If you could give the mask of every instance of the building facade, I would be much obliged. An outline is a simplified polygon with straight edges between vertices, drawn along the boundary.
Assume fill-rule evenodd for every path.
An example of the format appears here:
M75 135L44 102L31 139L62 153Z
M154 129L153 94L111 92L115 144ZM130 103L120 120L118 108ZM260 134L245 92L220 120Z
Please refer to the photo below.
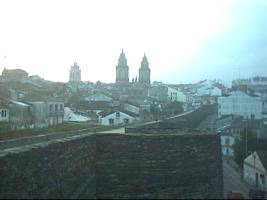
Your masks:
M159 101L168 101L173 102L178 101L176 102L186 103L187 98L185 94L182 92L174 88L163 85L157 85L159 86L154 86L150 88L149 89L149 97L151 97Z
M17 82L22 80L26 78L28 78L28 73L26 71L19 69L15 69L7 70L5 67L2 73L2 78L4 81L11 82Z
M85 98L86 101L100 101L111 102L113 100L112 97L110 97L104 94L100 93L96 94L93 94Z
M76 62L75 62L73 66L71 66L71 68L69 72L69 82L73 82L78 83L76 82L81 82L81 71L79 67Z
M47 116L48 124L49 126L58 124L62 124L63 123L64 115L64 101L55 99L47 100L46 105L47 103Z
M232 137L232 134L228 132L224 132L220 134L221 145L222 149L222 153L224 156L228 156L233 157L234 155L234 149L233 147L235 143L235 139L233 135Z
M218 100L218 117L221 117L227 115L236 115L241 116L245 118L252 119L261 119L262 117L262 102L260 98L258 97L250 96L240 91L234 91L230 96L224 97L219 97Z
M198 88L197 93L199 96L206 96L204 95L211 96L221 96L222 94L222 93L221 89L211 86L213 87L202 87Z
M118 65L116 67L116 84L128 84L129 82L129 68L127 64L127 60L123 51L123 49L121 53L118 61Z
M262 190L267 191L267 179L266 181L267 175L267 170L266 172L267 166L267 152L265 151L255 151L247 157L245 159L243 165L243 172L244 180L250 184L252 186Z
M105 125L111 125L126 124L130 124L138 120L138 115L134 113L128 111L114 110L110 112L105 113L107 112L100 113L99 123Z
M10 119L9 120L11 127L11 129L15 130L18 129L23 129L32 128L34 127L33 108L30 104L13 100L9 100L9 108L10 110L9 115Z

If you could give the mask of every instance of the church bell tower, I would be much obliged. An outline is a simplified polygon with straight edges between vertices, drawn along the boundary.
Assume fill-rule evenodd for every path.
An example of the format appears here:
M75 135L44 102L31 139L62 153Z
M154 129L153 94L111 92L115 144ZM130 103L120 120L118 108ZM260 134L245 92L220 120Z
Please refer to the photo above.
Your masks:
M116 67L116 83L119 84L125 84L129 83L129 68L127 64L127 60L123 51L122 49L122 51L119 58L118 63L118 65Z
M143 59L142 57L141 67L139 69L139 83L144 86L150 86L150 73L149 64L146 56L145 53Z

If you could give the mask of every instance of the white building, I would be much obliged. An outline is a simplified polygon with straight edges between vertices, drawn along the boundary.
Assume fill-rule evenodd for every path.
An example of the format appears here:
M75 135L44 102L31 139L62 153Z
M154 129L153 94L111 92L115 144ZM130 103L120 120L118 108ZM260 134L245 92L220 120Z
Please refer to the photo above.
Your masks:
M197 92L198 96L221 96L222 94L221 88L220 90L218 87L208 87L204 86L199 88L198 88Z
M259 76L255 76L257 77L254 77L250 79L251 85L267 85L267 77Z
M71 68L69 72L69 82L74 82L78 83L76 82L81 82L81 69L80 71L79 67L76 62L75 62L73 66L71 66Z
M85 98L86 101L102 101L111 102L113 99L110 97L104 94L98 93L100 94L93 94Z
M140 107L137 105L135 105L131 103L125 102L124 105L124 109L131 112L136 114L139 115L140 113Z
M182 92L174 88L164 85L158 85L154 86L153 85L150 89L149 87L148 96L150 97L158 100L159 101L176 101L180 102L185 103L187 99L186 95Z
M185 103L187 99L186 95L182 92L176 89L170 87L166 87L168 88L168 91L167 96L168 94L168 99L172 101L176 101L180 102Z
M235 143L235 139L232 135L231 133L224 132L220 134L221 143L222 151L223 155L225 156L229 156L233 157L234 155L234 151L233 147Z
M48 115L47 116L48 124L49 126L52 125L62 124L64 119L64 101L59 99L50 99L46 101L47 107L47 111Z
M30 101L29 104L32 105L33 109L34 123L34 128L42 128L47 127L49 122L47 116L51 113L48 113L47 103L44 101Z
M134 113L128 111L124 111L114 110L115 111L107 112L102 112L98 114L100 114L99 123L103 125L111 125L126 124L130 124L138 120L139 118L137 117L139 116Z
M205 80L203 81L202 81L198 83L197 84L197 95L200 96L221 96L222 94L222 90L214 85L218 82L210 80Z
M69 107L65 107L64 110L64 121L79 122L84 122L91 121L91 118L83 116L84 115L77 114L72 111Z
M246 94L240 91L234 91L230 96L226 97L219 97L218 100L218 117L220 117L226 115L236 115L241 116L245 118L249 118L261 119L262 117L262 102L260 98L261 97L253 97Z
M265 151L255 151L247 157L245 159L243 165L243 172L244 180L250 184L251 185L263 190L267 191L267 185L266 187L267 181L266 182L267 170L267 152Z

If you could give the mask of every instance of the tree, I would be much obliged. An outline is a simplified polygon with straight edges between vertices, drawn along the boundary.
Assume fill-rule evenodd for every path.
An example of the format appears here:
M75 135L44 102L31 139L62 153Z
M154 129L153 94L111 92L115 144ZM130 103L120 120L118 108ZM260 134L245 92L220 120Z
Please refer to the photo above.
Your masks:
M183 108L180 102L174 101L175 102L170 102L166 107L166 112L167 114L171 114L176 115L182 112L183 112Z
M257 140L256 133L252 131L252 130L248 128L244 128L242 132L241 130L240 136L241 136L239 141L236 142L234 146L234 158L237 163L241 166L242 166L244 159L248 156L248 152L252 152L256 150L257 148Z

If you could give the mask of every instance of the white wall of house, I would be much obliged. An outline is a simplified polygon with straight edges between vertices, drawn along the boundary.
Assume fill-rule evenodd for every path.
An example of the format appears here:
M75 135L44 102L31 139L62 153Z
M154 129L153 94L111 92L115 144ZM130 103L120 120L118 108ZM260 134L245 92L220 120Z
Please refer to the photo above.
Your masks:
M48 117L48 123L50 126L60 124L64 123L63 122L63 116L52 116Z
M230 96L226 97L219 97L218 100L218 116L220 117L224 115L237 115L242 116L245 118L252 118L253 114L255 119L261 119L262 117L262 103L259 97L252 97L240 91L235 91L237 92L233 92Z
M0 122L9 122L9 109L7 108L0 108Z
M124 104L124 109L125 109L136 114L139 114L140 112L140 108L134 105L127 103Z
M229 156L233 157L234 155L233 145L235 144L235 138L233 136L229 135L221 135L220 140L221 138L221 142L222 152L224 156Z
M47 117L47 106L45 102L43 101L37 101L35 102L30 102L33 107L34 123L34 127L37 128L41 128L46 127L48 126Z
M187 99L185 94L182 92L176 89L169 87L168 88L168 94L167 94L169 99L172 101L176 101L185 103Z
M65 107L64 110L64 121L80 122L84 122L92 120L91 118L83 116L79 114L74 113L69 107Z
M129 123L129 124L134 122L136 119L136 118L125 113L118 111L119 112L115 112L108 115L104 117L100 117L100 119L99 123L105 125L111 125L124 124L122 123L126 124ZM113 120L113 124L112 122Z
M245 159L243 165L243 172L244 180L253 186L256 186L256 180L258 180L258 188L262 189L266 191L267 191L267 186L266 188L267 180L267 172L260 160L259 157L256 152L254 152ZM256 178L257 177L259 178Z
M211 91L210 95L213 96L221 96L222 94L222 90L216 87L214 87Z
M107 96L103 94L94 94L90 96L85 98L85 100L92 101L105 101L109 102L112 101L112 98Z
M222 94L222 93L221 89L220 89L216 87L209 87L203 86L199 88L198 88L197 92L198 96L203 96L207 95L212 96L221 96Z
M48 123L48 125L53 125L62 124L64 119L64 103L60 101L56 102L57 101L48 101L47 103L48 115L47 119Z

